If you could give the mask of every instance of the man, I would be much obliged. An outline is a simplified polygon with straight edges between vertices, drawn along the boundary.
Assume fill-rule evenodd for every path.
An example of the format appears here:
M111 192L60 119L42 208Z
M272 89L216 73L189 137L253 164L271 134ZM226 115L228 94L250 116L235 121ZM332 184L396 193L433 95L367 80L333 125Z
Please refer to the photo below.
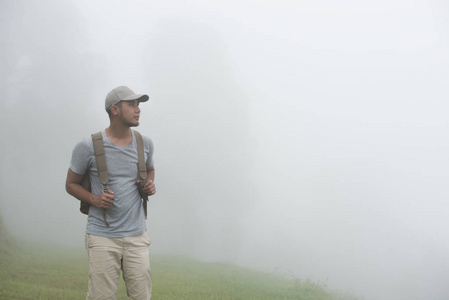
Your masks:
M84 138L74 147L66 181L66 188L67 192L78 199L90 204L86 233L86 247L89 258L89 277L87 299L100 299L104 300L117 298L117 288L121 270L125 282L129 299L138 300L151 299L152 288L148 248L151 242L146 230L145 215L140 194L138 188L139 181L137 148L135 135L131 128L139 125L140 110L139 103L148 101L149 97L143 94L135 94L129 87L121 86L110 91L106 96L105 107L110 119L110 126L102 131L103 143L109 180L107 192L103 192L103 187L100 181L91 137ZM147 181L142 188L142 192L150 196L156 193L154 182L155 170L153 164L153 142L147 137L142 135L145 155L145 163L147 170ZM85 189L81 184L84 173L89 172L92 193ZM103 216L104 209L106 211L105 220Z

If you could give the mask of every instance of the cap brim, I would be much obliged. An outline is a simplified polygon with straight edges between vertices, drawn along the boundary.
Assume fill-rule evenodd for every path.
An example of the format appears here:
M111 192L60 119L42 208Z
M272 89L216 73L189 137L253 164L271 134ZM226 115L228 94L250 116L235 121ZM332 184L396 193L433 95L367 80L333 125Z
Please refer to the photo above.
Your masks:
M129 101L138 100L140 102L145 102L149 100L149 96L145 94L135 94L124 98L122 101Z

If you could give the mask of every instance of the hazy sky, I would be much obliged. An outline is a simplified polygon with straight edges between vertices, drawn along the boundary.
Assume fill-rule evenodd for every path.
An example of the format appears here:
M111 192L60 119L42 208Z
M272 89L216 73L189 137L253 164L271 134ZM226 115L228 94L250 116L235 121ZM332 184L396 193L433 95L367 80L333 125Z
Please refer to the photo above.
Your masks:
M201 260L227 262L304 279L308 278L374 300L439 300L449 298L448 188L449 121L447 117L449 84L449 5L442 1L214 1L86 1L8 1L0 1L0 84L2 88L0 211L9 229L22 238L82 247L86 218L78 212L78 202L65 193L64 184L72 149L81 138L109 126L103 103L108 90L123 84L140 93L149 93L150 101L142 105L140 132L154 139L157 194L151 199L149 227L153 242L149 251L187 255Z

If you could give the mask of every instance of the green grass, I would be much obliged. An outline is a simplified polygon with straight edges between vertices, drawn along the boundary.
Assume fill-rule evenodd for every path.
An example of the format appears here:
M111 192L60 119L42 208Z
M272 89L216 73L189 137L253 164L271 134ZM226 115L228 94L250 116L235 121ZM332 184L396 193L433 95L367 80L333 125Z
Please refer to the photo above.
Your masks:
M356 300L355 297L330 292L324 287L310 281L290 280L273 275L255 271L227 264L207 263L175 256L151 255L151 263L153 286L153 299L158 300L203 300L225 299L236 300L282 300L294 299L299 300ZM0 216L0 299L41 300L56 300L85 299L88 279L88 260L86 252L81 249L46 247L24 243L20 243L10 236L3 224ZM118 300L127 299L124 282L120 278Z
M336 296L318 284L309 281L289 280L276 276L231 265L200 262L182 257L171 256L151 255L151 262L153 285L153 299L209 299L253 299L262 300L291 299L314 300L356 299L351 296ZM50 250L40 247L21 244L13 246L9 251L0 251L0 299L14 299L29 300L43 299L48 300L85 299L87 285L88 269L87 255L83 250L77 249L61 248ZM118 299L127 299L125 286L121 278L119 286L119 294Z

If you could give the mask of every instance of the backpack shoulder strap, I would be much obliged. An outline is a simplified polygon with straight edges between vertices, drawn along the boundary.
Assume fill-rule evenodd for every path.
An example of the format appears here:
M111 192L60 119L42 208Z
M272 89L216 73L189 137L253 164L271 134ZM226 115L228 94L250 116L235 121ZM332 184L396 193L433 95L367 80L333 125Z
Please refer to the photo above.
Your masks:
M97 168L99 173L100 180L103 185L103 189L104 191L106 184L107 186L108 179L108 175L106 163L105 153L103 143L103 139L101 131L96 133L92 134L92 137L95 155L97 164Z
M147 181L147 167L146 169L144 150L143 139L141 135L138 131L134 130L133 129L136 140L138 156L138 171L140 179L143 183ZM145 217L146 220L147 218L147 204L149 200L147 195L145 195L141 193L141 197L143 201L143 205ZM139 187L139 191L140 193L140 189Z
M143 139L141 135L138 131L134 130L133 129L136 138L138 157L138 168L139 176L141 180L146 181L147 175L147 169L145 164L144 147L143 143Z
M91 135L92 137L97 166L98 171L101 183L102 183L103 187L103 192L107 193L108 191L107 183L108 181L108 174L107 170L105 153L103 143L103 139L101 131ZM107 228L111 227L110 226L108 222L106 220L106 209L103 209L103 218Z

